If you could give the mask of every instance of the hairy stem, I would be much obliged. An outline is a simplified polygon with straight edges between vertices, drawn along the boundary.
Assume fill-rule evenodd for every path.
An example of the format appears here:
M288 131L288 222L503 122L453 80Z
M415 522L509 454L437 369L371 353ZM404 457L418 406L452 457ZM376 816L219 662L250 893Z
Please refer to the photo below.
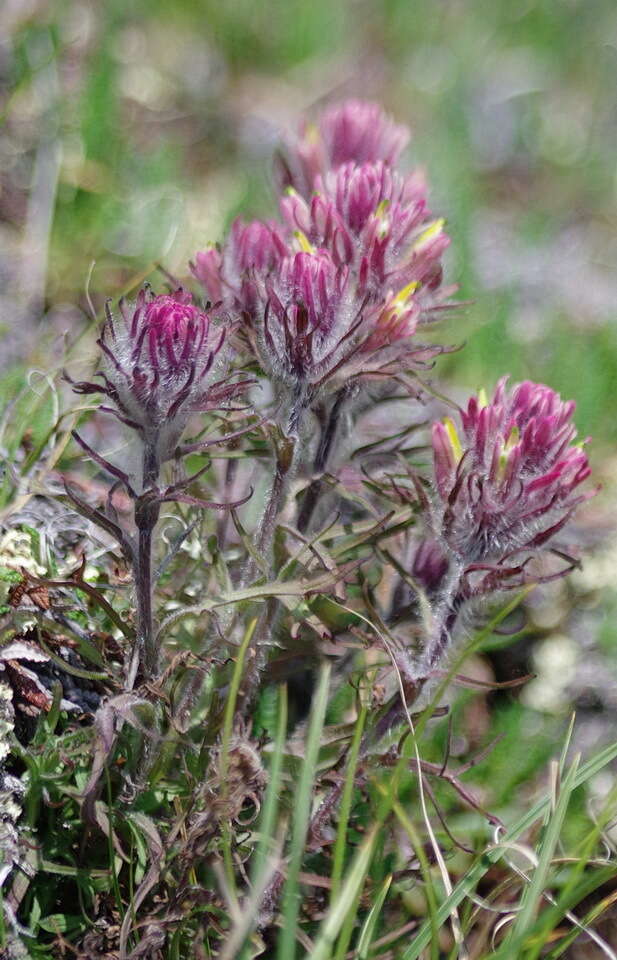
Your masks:
M274 439L275 451L275 462L271 490L255 538L255 545L257 553L263 558L265 565L270 572L272 566L272 548L277 520L283 508L290 480L293 476L297 463L297 456L298 444L295 437L284 436L280 435ZM241 583L245 586L253 579L257 571L257 566L254 560L250 559L246 567Z
M264 557L270 552L272 544L276 522L282 509L291 473L295 463L295 454L296 442L291 438L287 438L277 446L275 469L271 490L260 525L256 542L257 549Z
M328 417L322 427L320 442L314 461L313 472L318 475L311 482L305 491L297 522L298 531L305 533L308 529L321 492L323 484L321 475L326 471L344 404L348 396L348 389L345 387L340 390L336 396Z
M299 445L296 437L279 434L274 440L275 450L275 464L271 490L255 540L256 550L263 560L268 573L272 574L273 562L273 545L276 523L284 506L287 491L297 465ZM242 700L243 705L250 704L259 686L260 678L266 663L265 642L273 632L278 621L278 614L275 602L270 599L262 612L253 638L251 656L247 657ZM244 586L248 585L257 573L257 564L252 558L248 561L242 580Z
M160 507L158 503L152 501L149 494L156 485L160 469L155 443L146 441L143 459L142 488L143 492L135 506L135 521L138 531L138 541L134 564L134 573L136 597L137 637L142 678L147 682L157 675L159 663L159 652L154 628L153 615L152 543L154 530L159 517Z
M430 636L428 637L423 659L424 668L427 672L435 668L444 655L449 645L452 632L466 598L466 592L464 587L463 566L459 561L452 561L452 568L444 585L441 600L436 611L433 628Z

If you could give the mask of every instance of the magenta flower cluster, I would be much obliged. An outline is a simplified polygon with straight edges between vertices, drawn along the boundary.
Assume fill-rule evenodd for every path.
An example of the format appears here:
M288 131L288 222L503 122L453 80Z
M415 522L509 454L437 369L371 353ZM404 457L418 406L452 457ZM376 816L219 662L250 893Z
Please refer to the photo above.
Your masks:
M442 348L418 342L415 335L443 305L454 289L442 287L441 257L449 242L441 219L431 219L423 179L418 172L405 175L394 167L409 137L408 130L393 123L377 105L351 101L327 110L315 126L304 126L296 140L289 142L284 162L286 190L280 200L281 222L235 222L223 249L213 247L197 254L191 269L209 298L241 316L249 342L262 369L289 392L291 410L290 423L296 424L316 400L362 378L381 378L427 364Z
M572 421L574 402L564 402L550 387L525 381L508 390L506 377L498 383L490 402L475 395L460 412L461 430L450 419L434 425L432 435L436 496L435 525L439 538L447 553L465 566L467 572L486 571L487 579L483 586L503 583L514 577L519 583L525 559L558 534L579 504L593 494L578 491L591 472L583 446L575 443L576 431Z
M226 330L219 325L216 329L209 314L194 304L190 293L180 289L171 294L154 296L149 288L143 288L133 305L120 301L120 317L113 317L108 304L106 319L98 342L103 356L103 368L97 373L98 381L73 383L73 390L83 394L102 394L112 402L113 407L102 407L142 435L144 442L153 445L159 463L171 457L192 413L217 407L237 394L244 385L228 377L226 368L218 364L226 337Z

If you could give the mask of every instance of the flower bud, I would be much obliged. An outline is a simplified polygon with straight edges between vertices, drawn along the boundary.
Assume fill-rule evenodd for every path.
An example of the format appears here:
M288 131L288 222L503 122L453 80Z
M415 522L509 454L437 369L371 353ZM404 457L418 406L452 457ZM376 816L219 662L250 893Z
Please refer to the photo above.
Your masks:
M133 308L121 300L119 317L113 317L109 307L99 342L103 355L103 369L98 373L102 383L75 383L72 388L79 393L102 393L114 403L111 410L122 421L139 432L150 445L154 445L160 462L171 456L192 412L205 410L218 405L238 392L238 384L222 381L215 382L218 366L215 362L224 343L225 330L214 330L210 315L192 303L191 294L179 289L174 294L154 296L147 287L140 291Z
M337 268L325 250L318 253L300 252L282 261L278 273L268 278L263 288L264 310L263 328L264 365L276 376L293 384L312 386L328 371L328 365L334 354L338 337L348 329L347 318L349 307L346 270Z
M429 595L435 594L441 586L448 569L448 560L437 540L425 538L420 541L414 555L411 571L412 577L422 588Z
M282 227L274 221L253 221L246 224L238 218L232 225L229 237L222 251L215 247L197 253L191 267L193 274L200 283L209 299L216 303L220 302L233 314L239 314L250 323L256 308L256 293L254 275L258 273L263 276L277 270L284 257L290 253Z

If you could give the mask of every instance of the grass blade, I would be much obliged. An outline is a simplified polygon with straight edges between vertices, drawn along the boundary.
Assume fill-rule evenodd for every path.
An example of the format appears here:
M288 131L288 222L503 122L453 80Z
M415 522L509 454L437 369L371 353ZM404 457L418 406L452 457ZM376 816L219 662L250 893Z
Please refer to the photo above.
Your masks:
M267 855L275 846L275 829L286 736L288 711L287 692L287 684L281 684L278 693L277 728L269 772L268 785L265 796L259 830L260 837L253 864L252 879L254 884L258 881L258 877L264 866Z
M494 863L501 859L503 852L502 848L494 848L481 856L458 882L450 895L443 902L437 911L437 920L440 925L447 921L453 908L461 903L469 893L475 889L482 878ZM617 743L613 743L605 748L580 768L574 778L572 790L582 785L594 776L617 756ZM550 797L546 797L539 801L517 821L505 834L503 838L504 842L514 841L527 831L538 818L543 816L550 803ZM430 942L432 931L430 921L426 920L410 944L400 960L417 960L421 953Z
M235 662L228 696L225 708L221 748L220 774L224 801L226 787L228 782L227 775L229 764L229 754L232 737L236 704L244 670L244 660L257 624L256 617L248 625ZM221 826L223 853L226 879L231 896L236 900L235 874L233 864L231 824L224 822Z
M548 823L541 841L538 862L532 874L531 880L524 892L521 903L521 908L507 937L495 956L501 959L519 957L526 936L534 923L539 902L547 883L551 864L563 825L573 789L579 760L577 756L562 783L554 812Z
M356 771L359 753L367 712L367 703L362 703L359 711L349 755L346 774L346 778L340 804L337 834L333 854L333 864L331 876L332 884L330 902L334 903L339 891L344 868L345 851L347 843L347 829L352 805Z
M384 882L366 919L359 938L357 948L357 954L358 960L367 960L376 925L392 881L392 875L389 875Z
M286 881L283 893L282 904L283 929L278 939L277 950L277 960L293 960L296 954L296 930L300 904L299 877L311 811L315 773L322 731L324 723L328 697L329 681L331 669L329 662L324 661L321 666L318 684L314 697L306 744L305 757L299 783L292 829L291 848Z
M378 827L374 826L359 849L354 859L342 886L341 891L336 901L331 907L321 926L320 932L310 956L310 960L330 960L335 941L352 907L357 903L357 899L370 865L378 832Z

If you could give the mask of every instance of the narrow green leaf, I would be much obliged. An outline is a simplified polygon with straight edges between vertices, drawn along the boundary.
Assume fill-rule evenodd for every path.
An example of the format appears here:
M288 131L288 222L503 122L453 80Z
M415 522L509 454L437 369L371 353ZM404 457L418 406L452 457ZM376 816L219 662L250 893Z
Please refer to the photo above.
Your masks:
M283 683L278 690L278 714L276 736L270 765L268 786L266 791L259 828L260 838L253 864L252 877L255 885L263 867L270 847L274 845L274 836L284 755L287 724L287 686Z
M320 932L310 955L310 960L330 960L334 944L343 924L352 908L357 904L357 900L368 871L373 853L378 830L377 825L373 827L360 847L354 859L342 886L341 891L336 901L331 907L320 928Z
M78 928L82 922L82 917L77 915L71 915L58 913L49 915L39 921L39 927L43 930L50 933L65 933Z
M562 783L554 812L547 825L541 841L537 866L531 870L531 881L524 891L520 909L506 939L502 945L496 956L506 958L519 956L526 936L535 919L537 908L543 892L547 885L550 867L563 825L574 784L579 760L577 756Z
M345 851L347 846L347 829L352 806L356 772L359 752L367 714L367 708L366 703L362 703L359 710L347 765L346 777L340 804L337 834L333 854L333 863L331 875L331 889L330 904L334 903L339 891L344 868Z
M331 667L329 662L324 661L321 666L318 685L314 695L305 751L305 757L298 786L292 828L291 848L282 902L283 929L278 939L277 950L277 960L294 960L296 953L296 930L300 904L299 877L311 812L315 774L322 730L326 711Z
M390 887L392 880L392 875L389 875L384 882L374 902L364 923L358 942L356 950L358 960L368 960L368 956L378 919Z
M235 661L228 697L226 702L221 744L220 777L223 790L225 792L228 782L227 774L229 763L229 753L233 730L236 703L243 675L245 658L257 624L257 618L252 618L246 630ZM231 895L236 897L235 875L232 852L232 835L231 824L224 822L221 826L223 853L227 881Z

